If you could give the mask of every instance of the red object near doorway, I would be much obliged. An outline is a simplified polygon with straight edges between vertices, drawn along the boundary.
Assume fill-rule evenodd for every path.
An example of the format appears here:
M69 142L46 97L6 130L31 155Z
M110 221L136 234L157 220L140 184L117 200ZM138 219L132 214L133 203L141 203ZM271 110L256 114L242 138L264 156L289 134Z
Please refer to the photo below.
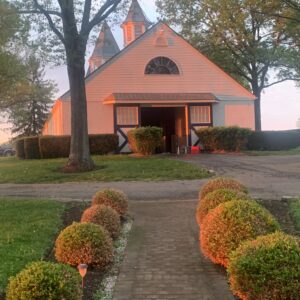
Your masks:
M199 146L192 146L191 149L191 154L199 154L201 149Z

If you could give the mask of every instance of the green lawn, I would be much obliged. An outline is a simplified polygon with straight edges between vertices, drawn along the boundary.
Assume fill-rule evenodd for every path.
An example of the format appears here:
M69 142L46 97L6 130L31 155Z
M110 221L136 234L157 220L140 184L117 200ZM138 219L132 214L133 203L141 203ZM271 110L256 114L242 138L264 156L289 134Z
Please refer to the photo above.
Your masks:
M60 171L66 162L66 159L38 160L19 160L16 158L0 158L0 183L57 183L68 182L91 181L142 181L196 179L206 178L210 176L208 171L186 163L159 156L159 157L140 158L123 155L115 155L113 156L99 156L93 157L97 167L94 171L85 173L67 174Z
M263 156L280 155L300 155L300 147L297 147L297 148L289 150L283 151L244 151L244 153L245 153L252 156Z
M0 297L6 286L9 277L19 272L24 266L30 262L42 259L47 251L53 247L53 242L55 237L62 225L61 216L64 210L65 205L57 202L44 200L16 200L0 198L0 256L1 260L0 269Z
M296 228L300 233L300 197L298 200L290 202L289 207L291 215L295 223Z

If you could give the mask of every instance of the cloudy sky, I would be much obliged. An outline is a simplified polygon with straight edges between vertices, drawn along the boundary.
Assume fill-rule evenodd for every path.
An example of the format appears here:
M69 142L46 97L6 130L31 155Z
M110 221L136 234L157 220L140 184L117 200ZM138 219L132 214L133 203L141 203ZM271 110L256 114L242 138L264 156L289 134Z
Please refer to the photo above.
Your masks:
M300 120L300 88L296 88L294 82L285 82L265 90L262 97L262 122L263 130L279 130L292 129L296 128L296 123L299 118ZM53 80L57 83L59 89L58 96L68 90L68 80L65 66L53 68L47 68L46 77ZM156 21L157 16L154 2L156 0L139 0L139 1L145 12L151 21ZM123 42L121 29L115 26L113 31L118 42L121 48ZM0 133L0 144L9 138L9 133L2 130Z

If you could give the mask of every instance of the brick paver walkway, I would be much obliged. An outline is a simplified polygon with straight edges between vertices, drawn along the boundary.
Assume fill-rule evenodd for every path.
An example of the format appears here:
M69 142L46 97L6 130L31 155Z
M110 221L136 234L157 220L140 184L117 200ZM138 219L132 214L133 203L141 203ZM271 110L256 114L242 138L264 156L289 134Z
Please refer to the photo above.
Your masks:
M196 201L166 201L158 202L132 201L131 206L131 211L134 215L135 220L124 260L114 294L113 300L140 300L155 299L163 300L167 299L194 300L221 300L234 299L228 288L225 271L211 263L200 254L198 243L198 227L194 219L194 214L196 205Z

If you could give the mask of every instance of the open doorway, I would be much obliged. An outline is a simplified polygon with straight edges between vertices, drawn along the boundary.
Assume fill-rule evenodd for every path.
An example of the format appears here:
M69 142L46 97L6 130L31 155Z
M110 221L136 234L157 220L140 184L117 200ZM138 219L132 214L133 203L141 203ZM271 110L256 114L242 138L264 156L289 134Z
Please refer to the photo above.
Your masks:
M169 152L173 153L177 151L177 147L178 145L182 146L183 144L186 145L186 128L185 107L141 107L141 126L154 126L159 127L163 129L164 144L160 152Z

